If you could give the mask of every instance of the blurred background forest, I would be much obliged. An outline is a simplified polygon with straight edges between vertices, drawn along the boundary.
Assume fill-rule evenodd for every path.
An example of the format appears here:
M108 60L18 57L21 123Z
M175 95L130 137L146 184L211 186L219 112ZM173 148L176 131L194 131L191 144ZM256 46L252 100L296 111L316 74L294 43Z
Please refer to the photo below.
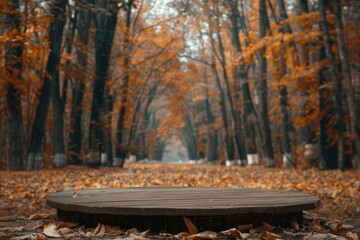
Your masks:
M0 0L0 169L33 170L48 166L63 167L69 164L123 166L125 159L142 161L157 160L178 162L188 160L233 165L293 166L300 169L314 166L323 169L360 168L360 122L359 118L360 88L360 0L116 0Z

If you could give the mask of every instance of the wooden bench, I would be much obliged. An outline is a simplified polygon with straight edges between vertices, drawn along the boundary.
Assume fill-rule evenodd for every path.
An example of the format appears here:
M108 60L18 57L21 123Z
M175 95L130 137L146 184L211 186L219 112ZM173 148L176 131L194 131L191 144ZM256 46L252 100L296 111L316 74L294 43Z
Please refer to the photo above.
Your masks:
M162 230L169 231L182 231L187 229L182 217L188 217L200 230L209 230L218 231L236 227L243 224L267 222L274 225L285 225L293 218L300 222L302 221L302 211L316 208L319 204L319 199L297 191L269 190L242 188L182 187L143 187L139 188L125 188L84 190L64 191L47 195L47 205L56 208L59 220L85 223L93 226L99 223L119 226L126 229L135 227L141 230L151 229L154 233Z

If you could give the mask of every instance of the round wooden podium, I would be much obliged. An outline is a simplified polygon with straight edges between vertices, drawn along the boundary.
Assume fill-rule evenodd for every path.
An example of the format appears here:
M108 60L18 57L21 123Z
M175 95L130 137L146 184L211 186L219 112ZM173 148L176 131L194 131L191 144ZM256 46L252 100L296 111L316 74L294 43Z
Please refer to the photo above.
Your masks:
M201 230L209 230L218 231L236 227L243 224L267 222L274 225L286 225L290 219L294 218L301 222L302 218L302 211L316 208L319 204L319 199L297 191L270 190L243 188L182 187L181 187L143 187L139 188L128 188L81 190L67 191L49 194L47 198L47 205L56 208L59 220L77 222L93 225L100 223L119 226L126 229L135 227L141 230L151 229L153 231L180 231L187 230L182 217L187 217Z

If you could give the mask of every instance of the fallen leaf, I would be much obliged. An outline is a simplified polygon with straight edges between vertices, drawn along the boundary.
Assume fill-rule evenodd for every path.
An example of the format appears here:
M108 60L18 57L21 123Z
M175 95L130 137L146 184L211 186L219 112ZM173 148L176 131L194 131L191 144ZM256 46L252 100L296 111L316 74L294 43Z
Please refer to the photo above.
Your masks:
M276 228L270 224L266 222L263 222L263 225L264 229L268 230L266 231L270 231Z
M54 237L54 238L58 237L62 237L58 232L56 228L56 225L54 223L44 226L43 232L46 236L50 237Z
M146 231L140 233L140 236L147 238L149 238L151 234L151 231L150 230L146 230Z
M282 239L281 236L278 235L267 231L263 232L261 234L261 239L268 240L273 240Z
M180 238L186 238L191 235L190 233L186 232L181 232L176 235Z
M347 239L341 236L339 236L327 233L328 234L314 233L310 233L312 234L308 234L305 238L304 236L303 240L347 240Z
M172 239L174 236L172 234L168 233L160 233L159 235L161 239Z
M134 228L130 228L132 229L127 230L125 234L127 235L134 234L136 235L140 233L139 232L138 229Z
M57 228L61 228L65 227L72 228L76 227L80 225L79 223L71 222L62 221L58 221L54 224L56 224Z
M354 229L354 226L347 224L342 224L342 225L341 229L348 230Z
M300 228L298 223L296 222L298 221L292 220L290 222L290 226L294 231L298 231Z
M29 217L30 220L37 220L44 219L52 217L52 215L47 213L36 213L38 214L34 214Z
M0 222L13 221L15 221L17 218L18 217L12 216L0 216Z
M24 230L24 227L2 227L4 228L0 228L0 231L7 232L20 232Z
M57 231L60 235L64 237L66 235L68 235L74 233L74 232L71 228L65 227L58 229Z
M196 233L198 234L191 235L186 238L189 240L201 240L212 239L216 239L217 237L217 233L210 231L203 231L205 232Z
M10 235L4 232L0 231L0 239L10 238Z
M249 224L245 225L240 225L238 226L238 230L241 232L248 232L253 226L253 224Z
M198 231L197 227L193 224L191 220L186 217L183 217L183 219L187 228L189 233L191 234L195 234L199 232Z
M149 239L138 235L136 235L132 233L129 235L130 239L137 240L146 240Z
M223 231L222 231L219 233L220 235L232 238L237 238L241 239L242 238L241 233L238 229L234 228L230 229L227 230Z
M198 182L194 179L189 180L187 183L189 188L190 187L199 187L199 186Z
M38 233L33 233L31 234L25 235L23 236L10 238L10 240L45 240L47 239L45 235Z
M39 228L43 227L43 222L41 221L35 221L30 223L29 223L24 226L24 230L31 231L31 230L35 230Z
M350 240L359 240L359 238L358 234L350 232L346 233L345 237Z
M104 236L105 232L105 226L102 224L98 223L97 227L95 229L91 234L91 236L95 236L100 237Z
M121 227L113 227L105 225L105 236L109 237L113 237L121 235L123 235L126 233L119 228Z

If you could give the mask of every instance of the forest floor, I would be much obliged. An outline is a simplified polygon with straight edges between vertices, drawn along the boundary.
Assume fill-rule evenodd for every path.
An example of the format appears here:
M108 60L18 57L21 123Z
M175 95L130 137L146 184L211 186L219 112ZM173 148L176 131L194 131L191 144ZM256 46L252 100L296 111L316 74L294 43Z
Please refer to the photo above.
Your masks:
M12 238L17 239L44 239L55 236L73 239L89 238L122 239L145 239L149 237L149 232L141 233L134 229L126 231L101 225L96 229L87 229L83 226L77 226L57 221L54 210L46 206L45 201L46 195L58 191L80 189L155 186L190 186L235 187L244 187L268 189L299 190L320 198L321 204L318 209L305 214L305 224L291 226L288 230L266 225L239 230L233 229L223 233L215 233L209 232L186 235L186 233L174 235L152 235L151 238L158 239L211 239L226 238L272 239L360 239L360 172L352 171L321 171L314 169L302 170L275 168L271 169L262 167L238 167L174 164L149 164L127 163L124 168L91 168L75 166L70 166L64 169L47 169L31 172L24 171L18 172L4 171L0 172L0 239ZM61 227L60 235L56 235Z

